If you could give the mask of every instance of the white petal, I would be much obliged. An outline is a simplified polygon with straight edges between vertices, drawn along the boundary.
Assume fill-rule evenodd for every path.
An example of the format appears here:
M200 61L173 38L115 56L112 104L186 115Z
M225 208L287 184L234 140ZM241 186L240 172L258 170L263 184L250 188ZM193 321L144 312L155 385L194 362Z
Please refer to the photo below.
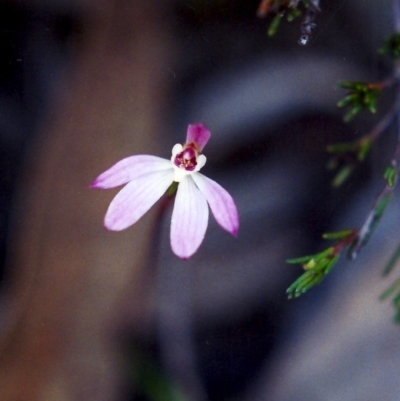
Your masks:
M176 156L183 150L183 146L180 144L175 144L172 149L172 152L171 161L174 162Z
M187 259L195 253L202 242L204 238L208 223L208 206L206 200L194 183L191 176L187 176L179 184L172 216L171 225L171 246L174 253L179 257L183 259Z
M105 216L104 224L107 229L118 231L124 229L137 222L166 191L172 182L173 176L173 170L170 165L170 169L141 176L130 182L118 193L112 201Z
M198 172L206 163L207 159L205 155L202 154L197 157L197 164L195 169L194 172Z
M212 212L216 220L221 227L236 237L239 227L239 218L237 209L234 201L230 194L216 182L206 177L200 173L196 173L191 176L201 192L205 197L210 206Z
M143 175L154 172L166 170L171 168L171 163L169 160L150 155L136 155L121 160L104 172L98 177L96 179L91 186L93 188L101 188L103 189L116 187L127 183Z

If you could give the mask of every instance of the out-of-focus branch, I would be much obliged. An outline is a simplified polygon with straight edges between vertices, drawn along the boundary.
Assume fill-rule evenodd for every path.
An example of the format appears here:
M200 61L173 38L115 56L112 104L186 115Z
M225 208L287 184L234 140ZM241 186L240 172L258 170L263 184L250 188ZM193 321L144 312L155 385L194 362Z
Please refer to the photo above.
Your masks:
M398 0L393 0L393 15L394 31L399 32L400 32L400 1Z
M138 322L127 321L127 313L138 318L146 313L146 289L141 285L150 237L152 217L147 217L134 229L118 234L106 232L102 226L103 217L110 199L110 194L91 191L87 187L96 175L121 157L140 152L157 153L157 133L161 132L166 94L165 79L169 49L168 32L163 5L157 1L131 1L104 0L91 3L84 18L80 45L73 50L75 57L71 62L64 86L59 92L39 140L30 152L32 159L27 162L19 193L19 204L15 213L9 274L6 280L7 314L4 318L6 326L0 337L0 397L2 401L39 401L111 400L116 398L120 379L113 335L125 324L138 327Z

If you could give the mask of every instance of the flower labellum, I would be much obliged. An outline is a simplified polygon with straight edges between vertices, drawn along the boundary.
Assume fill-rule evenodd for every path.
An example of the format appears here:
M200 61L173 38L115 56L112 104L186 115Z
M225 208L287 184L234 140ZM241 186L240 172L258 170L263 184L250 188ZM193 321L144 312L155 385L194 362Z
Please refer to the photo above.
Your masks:
M182 259L188 259L197 251L204 238L208 223L209 206L216 220L221 227L233 235L237 235L239 224L238 212L234 201L227 191L214 181L206 177L199 172L206 162L206 158L201 152L211 136L210 131L201 123L188 126L187 136L185 145L177 144L172 148L172 156L170 160L148 155L141 155L131 156L121 160L103 173L92 183L91 188L107 189L126 184L118 193L111 202L104 219L104 224L107 229L117 231L122 230L136 223L161 197L167 190L173 182L179 183L171 221L171 246L174 253Z

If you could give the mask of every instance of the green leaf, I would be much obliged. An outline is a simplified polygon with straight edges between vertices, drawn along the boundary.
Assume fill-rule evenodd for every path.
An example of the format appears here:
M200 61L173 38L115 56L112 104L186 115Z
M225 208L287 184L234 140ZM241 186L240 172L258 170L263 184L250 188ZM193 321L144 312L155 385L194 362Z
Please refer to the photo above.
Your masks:
M291 264L302 264L307 262L311 260L315 255L309 255L311 256L307 256L296 258L294 258L286 260L286 263Z
M285 261L289 264L301 264L309 262L311 260L318 261L328 256L329 256L333 255L334 247L330 247L325 250L317 254L302 257L289 259Z
M347 180L354 170L354 166L352 165L346 165L341 168L335 177L332 182L332 186L335 188L339 187Z
M382 293L380 297L379 296L380 301L384 301L386 300L393 295L394 292L400 292L400 278L399 278L383 293Z
M366 83L361 81L339 81L338 85L339 83L340 88L345 89L357 91L363 90L366 86Z
M394 319L394 322L398 324L399 322L400 324L400 310L398 310L395 315L393 321Z
M362 110L362 105L360 104L355 104L350 110L348 113L347 112L343 118L344 122L348 123L349 122Z
M374 210L374 220L371 225L372 226L370 227L374 229L379 220L382 216L392 195L392 191L385 193L381 198L377 204Z
M359 98L358 94L352 94L347 96L341 100L337 102L337 107L342 108L348 105L349 104L356 102Z
M288 10L287 17L287 21L290 22L291 22L302 14L300 10L296 8L289 8Z
M390 56L391 58L396 59L400 57L400 33L395 33L385 40L384 46L380 49L378 51L379 54L386 54Z
M332 240L341 239L339 240L345 239L354 234L354 229L347 229L349 230L345 230L334 232L328 233L324 233L322 237L325 239Z
M277 14L273 19L268 29L267 34L271 37L275 35L280 25L282 18L283 17L279 14Z
M376 107L376 103L375 99L371 99L368 103L367 106L368 110L372 113L375 114L377 110Z
M369 138L365 139L364 139L358 142L359 146L359 150L357 154L357 159L360 161L364 161L371 148L372 144L372 140Z
M352 142L348 142L346 143L339 143L331 144L327 146L327 152L332 153L342 153L349 152L354 150L354 143Z
M385 276L389 275L394 268L397 264L400 258L400 244L399 244L388 262L385 266L384 271L383 269L382 275Z
M384 174L384 178L386 179L388 186L392 187L396 184L398 173L398 169L392 166L388 166L385 171Z

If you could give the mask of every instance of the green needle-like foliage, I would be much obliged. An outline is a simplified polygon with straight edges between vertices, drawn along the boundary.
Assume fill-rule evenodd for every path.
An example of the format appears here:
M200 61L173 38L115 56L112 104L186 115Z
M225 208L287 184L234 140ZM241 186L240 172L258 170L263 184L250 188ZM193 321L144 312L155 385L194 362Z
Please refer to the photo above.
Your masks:
M385 266L382 275L385 276L389 275L394 268L396 266L400 259L400 244L399 244L396 249L389 261Z
M287 22L291 22L298 17L301 16L301 11L296 8L289 8L285 11L283 11L276 14L269 26L267 32L268 36L272 37L276 34L283 18L286 17Z
M384 178L386 179L388 187L394 187L395 183L396 185L398 175L398 171L396 167L392 166L388 166L385 171L384 174Z
M360 229L356 230L347 230L324 234L325 239L338 241L335 245L317 254L288 260L288 263L302 265L304 272L298 279L291 284L287 290L289 299L298 297L323 280L337 262L343 249L347 248L347 255L353 259L357 256L361 248L366 245L376 228L385 211L390 200L397 182L400 159L400 142L399 140L390 165L385 169L384 176L386 183ZM329 145L327 151L333 155L328 164L328 168L337 172L332 185L338 187L343 184L353 171L356 164L365 160L374 141L398 118L400 98L397 90L397 98L392 108L367 135L354 142ZM343 118L346 123L363 110L367 110L372 113L376 113L376 103L383 90L399 85L398 66L396 62L395 73L379 83L369 83L358 81L344 81L340 83L340 87L348 91L345 97L337 103L337 107L349 109ZM396 311L394 317L395 322L400 323L400 277L380 296L381 301L391 297ZM386 40L383 48L378 51L382 54L387 54L395 60L400 59L400 33L396 33ZM400 262L400 244L383 270L383 275L388 275Z
M327 147L327 151L335 155L328 161L328 169L333 170L338 170L332 182L332 186L337 188L343 184L350 176L354 170L357 163L364 161L370 150L372 145L372 140L368 135L356 141L348 143L342 143L332 144Z
M262 0L259 5L257 12L257 15L261 18L263 18L270 14L274 15L274 16L267 30L268 36L274 36L280 27L281 22L284 18L290 23L303 14L298 7L300 1L280 0ZM306 7L310 6L306 0L303 0L302 4Z
M336 175L332 181L332 187L337 188L344 184L351 175L353 172L355 168L353 165L346 165L342 167L341 167Z
M268 28L267 33L270 37L275 35L280 25L282 19L282 15L280 14L276 14Z
M302 267L307 271L297 279L286 291L289 299L296 298L303 294L311 288L320 283L325 276L329 273L333 266L338 262L339 256L334 254L334 248L328 248L329 254L328 256L324 257L317 261L315 259L311 259ZM315 257L319 257L318 253ZM292 263L289 260L288 263Z
M378 98L382 91L381 84L374 84L358 81L344 81L339 83L340 87L349 91L347 96L338 102L337 105L339 108L348 107L351 109L344 115L344 121L347 122L351 121L354 116L358 114L361 110L366 109L372 113L376 113L376 103Z
M384 301L393 296L392 302L395 308L395 313L393 319L396 323L400 323L400 278L398 278L380 297L380 301Z
M384 46L380 49L378 51L379 54L385 54L391 57L391 58L395 60L399 58L400 56L400 33L395 33L385 40Z
M393 319L396 323L400 323L400 278L398 278L380 297L380 300L383 301L387 300L388 298L393 297L392 302L395 308L395 314Z
M400 323L400 277L394 281L384 293L380 296L380 300L384 301L393 296L392 302L394 306L396 311L395 310L394 320L396 323ZM383 276L386 276L390 274L398 264L400 259L400 243L396 249L392 256L386 265L382 273Z
M346 230L345 230L329 233L324 233L322 237L324 238L322 239L333 240L344 240L350 237L354 232L354 230L350 229Z
M289 299L296 298L303 294L311 288L320 283L336 264L340 258L341 250L353 240L356 234L355 230L349 229L351 230L346 230L324 234L323 237L325 239L338 241L335 246L330 247L317 254L287 260L287 263L292 264L301 264L305 271L296 281L291 284L287 290L288 297Z

